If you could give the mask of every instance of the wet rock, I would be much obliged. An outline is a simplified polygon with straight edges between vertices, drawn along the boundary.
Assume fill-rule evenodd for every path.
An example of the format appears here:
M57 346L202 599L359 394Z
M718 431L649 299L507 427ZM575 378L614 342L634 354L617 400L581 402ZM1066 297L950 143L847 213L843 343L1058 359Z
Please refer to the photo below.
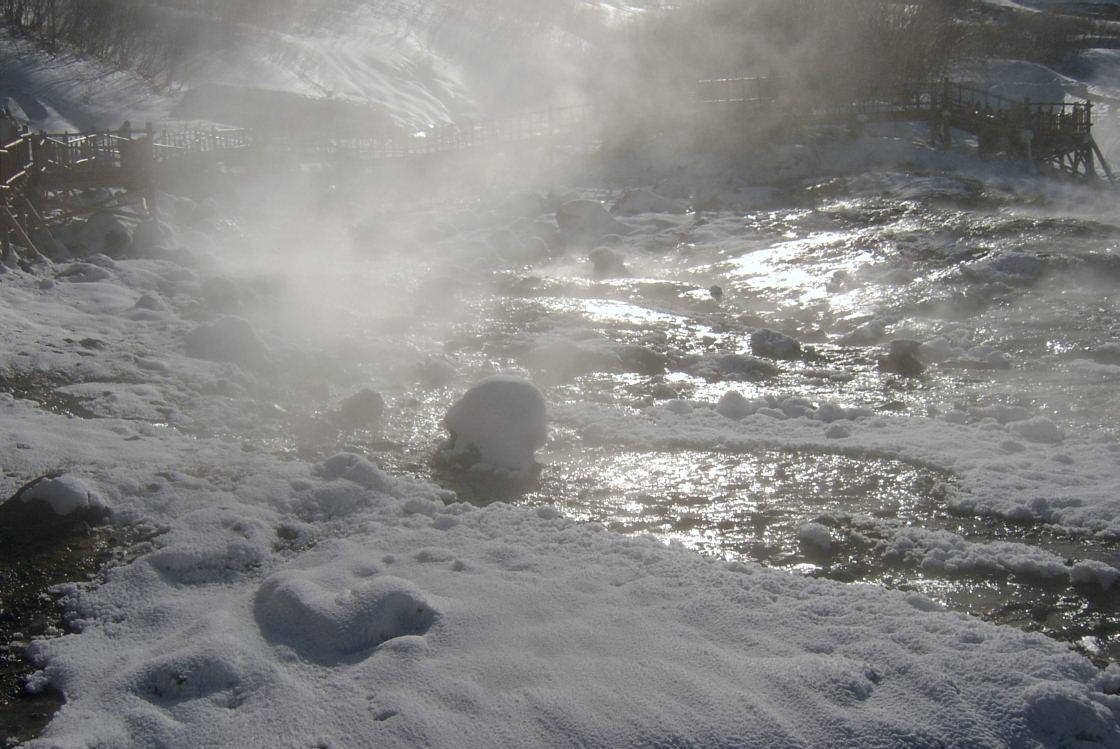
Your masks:
M447 357L443 355L432 355L425 358L417 367L417 374L421 382L430 387L442 387L451 383L456 379L458 370L454 363Z
M593 265L593 275L597 278L605 278L625 276L629 276L629 271L621 254L607 247L598 247L590 252L588 256Z
M718 285L714 285L709 288L709 293L712 299L717 302L721 301L724 293L722 288Z
M879 342L886 335L886 324L880 320L871 320L856 328L847 335L840 339L842 344L849 345L871 345Z
M611 210L612 214L625 216L647 213L662 213L681 214L686 212L684 206L668 198L656 194L649 190L640 189L626 191L622 197L615 203Z
M363 388L356 393L343 400L334 415L335 421L344 427L356 429L377 429L380 425L385 406L383 397L373 389Z
M710 354L684 357L681 363L685 370L691 374L714 381L732 379L754 381L766 379L777 375L781 371L767 360L752 356L730 353Z
M598 243L603 237L613 234L623 234L627 232L627 228L613 217L600 202L582 199L565 202L556 212L557 223L562 239L569 244L577 244L590 245Z
M796 359L800 357L802 352L800 343L791 337L770 329L765 328L754 332L751 336L751 349L756 356L760 356L777 359Z
M878 362L880 370L897 374L907 377L916 377L922 374L926 367L919 358L921 343L915 340L905 339L892 340L887 355L880 357Z
M172 250L176 245L175 233L170 225L156 218L152 217L140 223L133 231L129 254L134 257L143 257L149 255Z

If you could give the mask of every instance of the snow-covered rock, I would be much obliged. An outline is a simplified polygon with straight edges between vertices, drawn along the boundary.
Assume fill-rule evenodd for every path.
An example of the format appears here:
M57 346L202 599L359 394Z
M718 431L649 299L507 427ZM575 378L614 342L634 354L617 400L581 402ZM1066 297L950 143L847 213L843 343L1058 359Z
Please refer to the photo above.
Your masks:
M760 401L749 400L736 390L730 390L722 395L715 408L716 412L730 419L738 420L755 413L759 407L765 405L765 401Z
M445 417L445 424L451 436L445 450L456 459L471 456L481 466L517 472L527 471L535 465L534 452L544 445L547 438L547 422L545 400L539 389L529 381L512 375L494 375L472 386L458 402L453 405Z
M53 477L44 477L24 487L16 496L21 502L42 502L58 515L65 516L78 512L84 514L99 515L108 514L108 506L99 493L79 477L67 473Z
M811 522L800 526L798 530L798 538L803 547L812 552L820 554L829 554L832 549L831 529L819 523Z
M262 367L267 364L270 358L264 344L251 324L245 319L234 316L223 316L210 323L200 325L186 335L185 349L188 356L219 362L231 362L254 368Z

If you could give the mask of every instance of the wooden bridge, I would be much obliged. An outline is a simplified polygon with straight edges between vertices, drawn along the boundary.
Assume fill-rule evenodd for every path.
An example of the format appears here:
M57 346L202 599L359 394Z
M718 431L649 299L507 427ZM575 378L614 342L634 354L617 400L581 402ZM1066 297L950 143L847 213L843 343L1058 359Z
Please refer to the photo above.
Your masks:
M114 187L150 194L171 175L216 170L238 172L267 163L367 164L419 161L444 155L600 143L611 128L601 108L579 106L550 109L460 125L441 125L417 131L396 129L359 138L243 129L187 127L134 130L126 123L120 130L83 133L34 133L10 118L0 118L0 240L6 245L11 234L34 253L33 233L50 229L42 214L59 206L46 199L91 188ZM693 121L676 119L697 135L697 148L714 148L730 134L761 134L837 124L856 131L871 122L928 122L934 142L948 149L954 129L976 136L981 155L998 155L1024 160L1039 170L1092 179L1114 176L1092 137L1092 105L1089 101L1041 103L1005 98L969 84L947 81L863 93L834 101L809 96L780 78L742 77L699 81Z
M842 125L854 130L873 122L929 122L932 142L947 149L952 143L952 131L957 130L976 136L981 156L998 155L1026 161L1035 169L1091 179L1102 177L1114 182L1112 171L1092 136L1093 105L1090 101L1036 102L1010 99L967 83L944 81L883 91L866 92L837 101L803 98L781 79L769 77L741 77L699 81L699 98L701 106L716 113L717 126L734 127L740 122L750 122L754 128L771 126L783 128L828 125Z

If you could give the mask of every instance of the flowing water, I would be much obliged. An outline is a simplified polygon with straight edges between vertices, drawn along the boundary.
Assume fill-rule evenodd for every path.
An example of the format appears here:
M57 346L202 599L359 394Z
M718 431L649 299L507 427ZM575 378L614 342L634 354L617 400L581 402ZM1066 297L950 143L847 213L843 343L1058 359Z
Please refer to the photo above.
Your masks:
M971 424L1045 415L1069 435L1116 434L1118 350L1103 346L1119 337L1120 225L1106 211L1082 209L1076 200L1023 197L1008 187L955 177L882 174L796 185L756 207L625 217L633 232L611 243L626 269L597 275L584 248L548 253L535 238L552 216L517 217L482 201L424 208L368 220L352 235L332 238L348 248L343 269L307 266L293 296L293 312L272 324L336 331L304 344L313 361L291 381L328 383L310 392L294 384L275 433L261 438L268 448L314 458L345 447L370 454L384 467L439 482L469 501L551 505L565 515L628 533L647 533L725 560L754 560L798 573L919 591L956 609L1058 636L1105 660L1120 654L1120 593L996 570L947 571L909 564L883 551L888 531L911 527L952 532L972 542L1017 542L1072 559L1094 559L1120 566L1120 542L1063 534L1041 524L953 515L948 504L959 478L930 465L841 448L657 449L587 442L571 423L554 424L539 476L524 482L498 482L452 471L431 461L446 409L469 383L489 372L513 368L534 378L552 405L592 403L637 414L655 404L715 402L730 388L750 397L798 397L810 405L829 402L918 419L951 413ZM803 344L803 355L775 363L778 373L713 376L694 364L706 352L750 353L750 333L762 327L783 331ZM332 404L361 384L371 384L387 397L386 423L375 433L323 426ZM881 370L877 358L892 337L938 342L938 361L916 377ZM799 536L809 521L828 527L836 544L827 553Z

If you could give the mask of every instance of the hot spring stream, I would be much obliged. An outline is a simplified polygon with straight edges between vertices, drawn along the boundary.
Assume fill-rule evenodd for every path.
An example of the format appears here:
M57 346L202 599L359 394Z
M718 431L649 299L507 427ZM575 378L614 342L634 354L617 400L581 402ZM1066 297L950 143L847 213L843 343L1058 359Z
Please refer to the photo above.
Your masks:
M1107 346L1120 332L1120 224L1100 215L1078 215L1069 201L1030 201L995 185L948 177L886 175L807 183L754 201L758 207L725 205L702 213L644 213L621 217L631 233L610 240L613 266L594 268L586 248L547 252L550 213L518 210L515 200L423 208L365 219L340 235L276 238L293 245L333 242L345 248L337 262L299 264L296 282L233 261L229 277L255 279L261 291L241 304L265 333L282 331L302 361L271 394L251 432L228 428L253 448L318 459L344 448L362 453L389 470L436 481L466 501L540 505L624 533L649 534L725 560L752 560L796 573L920 592L947 606L995 621L1049 633L1105 660L1120 654L1120 587L1081 585L1013 565L915 563L898 552L907 529L922 529L989 550L1008 542L1068 559L1120 564L1120 542L1097 535L1068 533L1032 520L963 512L951 502L965 488L953 470L845 442L845 425L810 444L791 444L758 431L750 447L675 438L667 425L656 439L592 439L587 414L602 410L638 418L652 409L685 414L711 407L729 390L766 401L765 413L795 418L824 404L840 404L867 421L881 415L919 425L933 418L966 425L1015 451L1007 426L1043 415L1069 440L1095 434L1116 435L1120 349ZM444 412L471 382L499 369L523 372L544 390L553 419L538 478L527 482L493 481L433 464ZM705 367L717 353L751 354L750 334L764 327L799 340L803 352L762 371ZM323 418L339 400L364 385L383 394L387 410L381 431L339 429ZM926 370L914 377L883 370L877 361L891 339L924 341ZM830 544L805 543L808 523L826 527ZM1077 473L1077 449L1057 446L1055 458ZM619 191L581 194L609 202Z

